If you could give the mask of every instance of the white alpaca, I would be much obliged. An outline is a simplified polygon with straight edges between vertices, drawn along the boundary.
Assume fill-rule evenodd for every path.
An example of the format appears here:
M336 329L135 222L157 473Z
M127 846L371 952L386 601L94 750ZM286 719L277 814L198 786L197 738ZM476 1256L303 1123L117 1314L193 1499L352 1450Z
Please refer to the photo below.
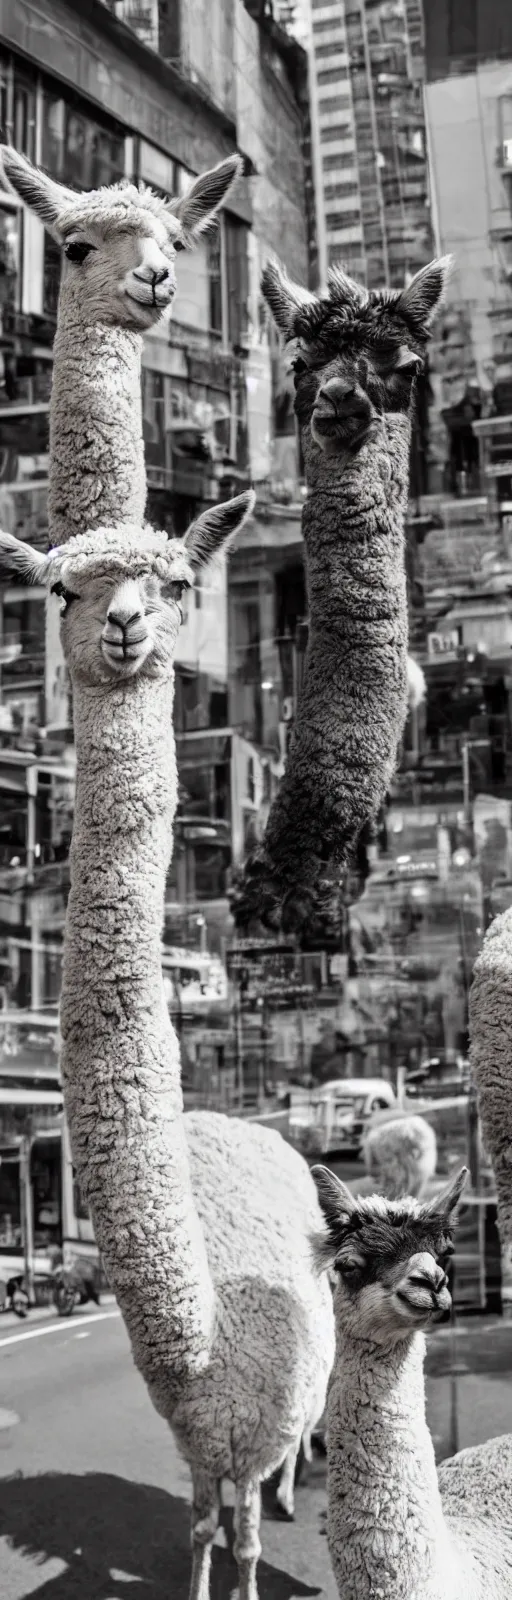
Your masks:
M176 288L175 263L177 252L194 245L228 195L242 168L241 158L235 154L195 180L183 198L164 200L145 187L122 183L81 194L54 182L9 146L0 146L0 171L5 181L41 220L63 250L50 415L50 475L48 509L51 545L57 545L100 524L142 523L146 496L141 401L142 335L170 309Z
M414 1200L356 1199L327 1168L313 1168L327 1228L316 1242L318 1260L336 1274L335 1309L337 1349L328 1402L328 1536L330 1553L341 1600L508 1600L512 1591L512 1436L499 1438L477 1448L464 1450L436 1471L434 1451L424 1412L424 1333L451 1305L445 1269L453 1249L454 1214L466 1178L463 1171L428 1205Z
M211 1549L217 1525L221 1479L229 1476L235 1483L235 1554L239 1570L240 1600L257 1600L261 1480L287 1459L282 1495L292 1492L293 1466L300 1440L321 1414L334 1351L333 1309L329 1285L313 1269L309 1235L322 1224L316 1193L306 1162L273 1131L209 1112L183 1115L178 1044L163 997L160 940L177 789L172 719L173 661L180 619L180 595L199 567L241 526L255 499L249 493L198 518L183 543L140 528L101 528L75 538L43 558L5 534L0 540L0 563L15 578L56 588L63 600L62 639L72 683L77 761L77 782L61 1000L62 1070L65 1106L80 1185L91 1211L96 1236L131 1339L133 1353L156 1408L170 1424L193 1475L191 1600L208 1600Z
M363 1156L367 1174L359 1180L353 1180L349 1186L352 1192L360 1197L381 1193L389 1199L406 1195L421 1199L426 1197L435 1175L437 1159L437 1144L435 1132L423 1117L399 1112L395 1110L381 1116L369 1130L363 1142Z

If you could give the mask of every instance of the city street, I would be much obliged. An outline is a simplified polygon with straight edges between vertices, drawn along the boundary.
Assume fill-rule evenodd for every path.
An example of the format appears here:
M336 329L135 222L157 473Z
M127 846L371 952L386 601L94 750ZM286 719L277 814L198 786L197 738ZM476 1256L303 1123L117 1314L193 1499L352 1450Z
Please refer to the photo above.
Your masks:
M0 1532L0 1590L3 1600L21 1600L32 1594L39 1600L128 1600L187 1600L190 1556L188 1523L189 1477L167 1429L154 1412L130 1358L126 1336L115 1308L108 1306L99 1314L76 1316L73 1321L12 1327L4 1334L0 1323ZM315 1462L308 1486L298 1490L295 1524L264 1520L260 1586L260 1600L297 1600L309 1596L337 1600L322 1524L325 1501L325 1466ZM227 1600L236 1583L236 1569L228 1556L224 1527L217 1537L211 1600ZM229 1538L230 1511L224 1515Z
M44 1317L25 1326L6 1318L0 1324L0 1589L3 1600L124 1600L131 1593L145 1600L186 1600L189 1565L188 1524L189 1476L163 1423L156 1417L130 1359L126 1337L116 1308L107 1302L100 1312L77 1314L70 1323ZM429 1344L428 1413L439 1459L449 1454L455 1436L460 1447L512 1429L512 1327L497 1321L470 1319L459 1326L454 1353L449 1331L441 1330ZM260 1600L337 1599L325 1540L325 1462L317 1457L297 1495L296 1520L292 1526L264 1517ZM215 1552L212 1600L226 1600L236 1585L236 1571L229 1558L230 1510L226 1509Z

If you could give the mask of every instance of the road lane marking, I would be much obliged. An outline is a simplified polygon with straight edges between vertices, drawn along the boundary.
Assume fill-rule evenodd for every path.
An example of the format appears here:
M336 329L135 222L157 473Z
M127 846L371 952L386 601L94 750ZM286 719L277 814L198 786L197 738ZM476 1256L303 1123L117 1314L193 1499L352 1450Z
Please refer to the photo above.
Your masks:
M16 1344L40 1337L58 1333L70 1333L69 1323L63 1319L58 1323L30 1329L21 1333L0 1339L0 1348ZM89 1326L104 1320L120 1317L120 1310L116 1310L101 1312L96 1315L89 1316L87 1320Z

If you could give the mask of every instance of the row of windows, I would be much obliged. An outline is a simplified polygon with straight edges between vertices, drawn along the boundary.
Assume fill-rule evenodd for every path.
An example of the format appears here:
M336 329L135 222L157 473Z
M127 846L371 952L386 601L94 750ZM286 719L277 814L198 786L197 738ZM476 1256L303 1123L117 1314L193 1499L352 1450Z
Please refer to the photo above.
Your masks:
M315 34L324 33L328 31L332 33L336 40L336 43L343 43L337 29L337 22L335 16L324 19L317 19L313 18L313 30Z
M341 39L334 42L329 42L322 44L315 44L314 51L316 60L323 59L329 59L337 53L342 53L343 49L343 43Z
M331 111L335 111L342 108L347 108L351 106L351 98L350 93L337 92L338 94L321 97L319 101L319 111L321 115L327 114Z
M352 168L354 165L354 150L353 147L344 151L339 151L335 154L330 155L322 154L322 166L324 171L337 170L342 169L344 165Z
M352 182L345 184L341 182L326 184L323 190L324 202L337 199L345 199L359 194L359 186L357 182Z
M347 137L347 131L351 125L343 122L322 130L322 136L321 141L323 145L331 144L336 141L346 139ZM351 151L351 165L354 161L353 148Z
M345 246L338 243L329 245L327 253L329 266L343 265L348 272L357 280L364 281L365 272L363 259L360 252L360 246L357 248L359 253L355 255L349 246Z
M331 83L335 83L344 78L348 78L348 68L344 64L326 70L322 70L317 73L317 82L318 86L326 85Z
M340 230L346 226L348 228L356 225L361 221L359 208L354 210L327 212L325 218L325 223L327 228Z

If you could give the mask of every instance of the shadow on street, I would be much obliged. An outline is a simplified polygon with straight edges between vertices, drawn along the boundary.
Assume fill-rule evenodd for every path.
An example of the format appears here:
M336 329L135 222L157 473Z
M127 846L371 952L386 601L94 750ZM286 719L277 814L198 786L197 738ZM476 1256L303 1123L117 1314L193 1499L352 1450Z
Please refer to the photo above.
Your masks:
M55 1558L66 1563L66 1570L30 1592L36 1600L126 1600L134 1593L141 1600L187 1600L190 1573L189 1510L187 1503L154 1486L138 1485L112 1474L90 1473L83 1476L54 1473L28 1477L18 1474L0 1482L0 1534L14 1550L38 1563ZM293 1600L322 1594L320 1589L307 1586L262 1560L259 1567L260 1600ZM214 1549L210 1600L224 1600L236 1586L237 1573L228 1549ZM230 1513L226 1508L221 1516L231 1544Z

